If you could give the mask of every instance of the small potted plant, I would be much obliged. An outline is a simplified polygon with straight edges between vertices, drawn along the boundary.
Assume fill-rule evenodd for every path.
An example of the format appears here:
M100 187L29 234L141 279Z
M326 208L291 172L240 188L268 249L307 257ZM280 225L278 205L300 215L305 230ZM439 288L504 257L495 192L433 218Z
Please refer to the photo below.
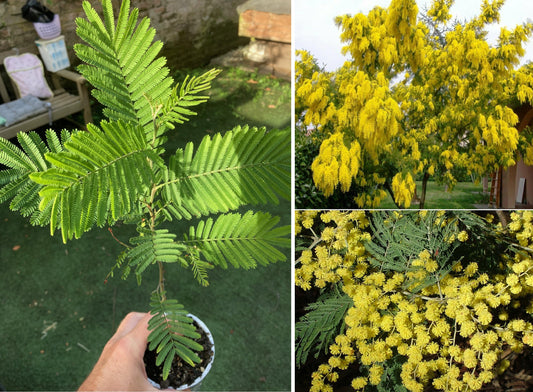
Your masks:
M190 315L177 300L167 298L164 270L166 264L176 264L192 270L194 278L202 285L208 285L207 271L215 266L251 268L286 259L278 248L289 246L289 226L278 226L279 218L260 211L243 211L246 206L279 202L279 197L290 198L290 132L241 127L237 127L223 134L205 137L196 149L191 142L171 154L165 152L166 134L195 114L191 108L209 99L201 94L220 71L212 70L176 84L170 76L163 57L157 57L163 43L154 40L155 32L147 17L139 21L138 8L131 9L129 0L123 0L116 22L111 0L102 0L102 19L87 0L82 4L87 18L77 18L77 34L85 43L74 45L75 52L82 62L78 69L93 87L92 95L104 108L105 119L98 124L87 124L87 131L47 131L43 137L34 132L18 134L18 145L0 138L0 163L8 168L0 171L0 202L10 201L9 207L27 217L33 225L48 225L52 235L59 230L64 242L80 237L89 230L121 222L136 225L137 233L124 248L110 274L120 269L125 277L134 272L140 284L143 271L152 266L159 268L159 282L150 299L151 315L149 344L164 379L168 378L174 362L179 361L201 368L199 352L205 348L195 340L200 336ZM191 221L190 229L180 237L169 229L172 220Z

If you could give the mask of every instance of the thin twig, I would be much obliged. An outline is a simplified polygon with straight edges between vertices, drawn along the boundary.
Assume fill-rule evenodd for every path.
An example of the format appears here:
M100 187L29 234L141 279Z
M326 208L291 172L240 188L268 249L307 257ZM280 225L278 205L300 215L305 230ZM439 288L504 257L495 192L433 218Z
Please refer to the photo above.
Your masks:
M87 352L91 352L90 351L87 347L82 344L78 342L77 345L81 348Z
M118 239L114 234L112 228L110 227L109 226L108 230L113 238L117 242L121 245L129 249L130 248L132 248L127 244L126 244Z

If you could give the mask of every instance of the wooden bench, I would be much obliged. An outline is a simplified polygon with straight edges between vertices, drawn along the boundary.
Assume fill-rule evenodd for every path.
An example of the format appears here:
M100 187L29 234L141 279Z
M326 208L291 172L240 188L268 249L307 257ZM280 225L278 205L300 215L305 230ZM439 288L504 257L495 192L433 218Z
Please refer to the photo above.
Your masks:
M249 37L252 39L244 54L247 59L255 63L260 72L271 73L276 76L289 80L291 76L291 7L291 2L286 0L248 0L236 8L239 14L239 36Z
M51 73L44 69L45 76L54 94L52 98L44 100L51 103L51 112L52 122L79 112L83 112L84 122L88 123L92 122L92 116L87 85L85 78L76 73L66 69ZM26 132L49 124L50 120L50 114L46 112L8 126L0 126L0 137L8 139L13 137L20 132ZM6 57L16 55L15 51L0 52L0 103L6 103L16 99L20 98L17 88L11 80L4 68L3 62ZM64 89L62 83L67 81L76 86L77 94L73 94Z

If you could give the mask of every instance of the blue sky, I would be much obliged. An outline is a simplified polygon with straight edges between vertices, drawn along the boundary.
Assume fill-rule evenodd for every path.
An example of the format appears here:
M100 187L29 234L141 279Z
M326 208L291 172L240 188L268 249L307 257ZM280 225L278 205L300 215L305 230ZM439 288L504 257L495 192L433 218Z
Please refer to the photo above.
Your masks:
M346 14L366 13L376 6L387 7L391 0L293 0L292 7L292 19L295 49L307 49L317 58L320 65L324 65L326 69L332 71L341 66L345 60L340 53L342 45L339 38L340 30L335 26L334 21L335 16ZM501 17L500 24L510 29L519 24L526 22L530 17L533 21L533 0L507 0L501 10ZM470 0L464 1L456 0L454 5L451 9L451 14L460 19L468 19L475 15L479 14L480 6L483 0ZM495 44L501 28L497 25L491 25L489 31L489 43ZM527 45L524 62L528 60L533 61L533 36ZM429 8L430 0L418 0L419 10L425 5Z

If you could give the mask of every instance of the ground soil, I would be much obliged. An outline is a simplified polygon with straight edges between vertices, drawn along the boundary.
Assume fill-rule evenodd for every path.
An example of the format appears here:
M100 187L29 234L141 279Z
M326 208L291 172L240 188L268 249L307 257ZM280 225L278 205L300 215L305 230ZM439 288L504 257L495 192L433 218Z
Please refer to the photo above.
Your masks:
M206 332L194 321L195 326L201 337L196 341L204 347L203 351L197 353L201 360L201 362L193 367L176 356L174 360L168 378L165 380L162 379L162 366L156 366L156 353L147 349L144 356L145 365L148 378L159 384L161 389L165 389L170 387L176 389L184 385L191 385L202 373L210 362L213 354L212 349L212 345Z

